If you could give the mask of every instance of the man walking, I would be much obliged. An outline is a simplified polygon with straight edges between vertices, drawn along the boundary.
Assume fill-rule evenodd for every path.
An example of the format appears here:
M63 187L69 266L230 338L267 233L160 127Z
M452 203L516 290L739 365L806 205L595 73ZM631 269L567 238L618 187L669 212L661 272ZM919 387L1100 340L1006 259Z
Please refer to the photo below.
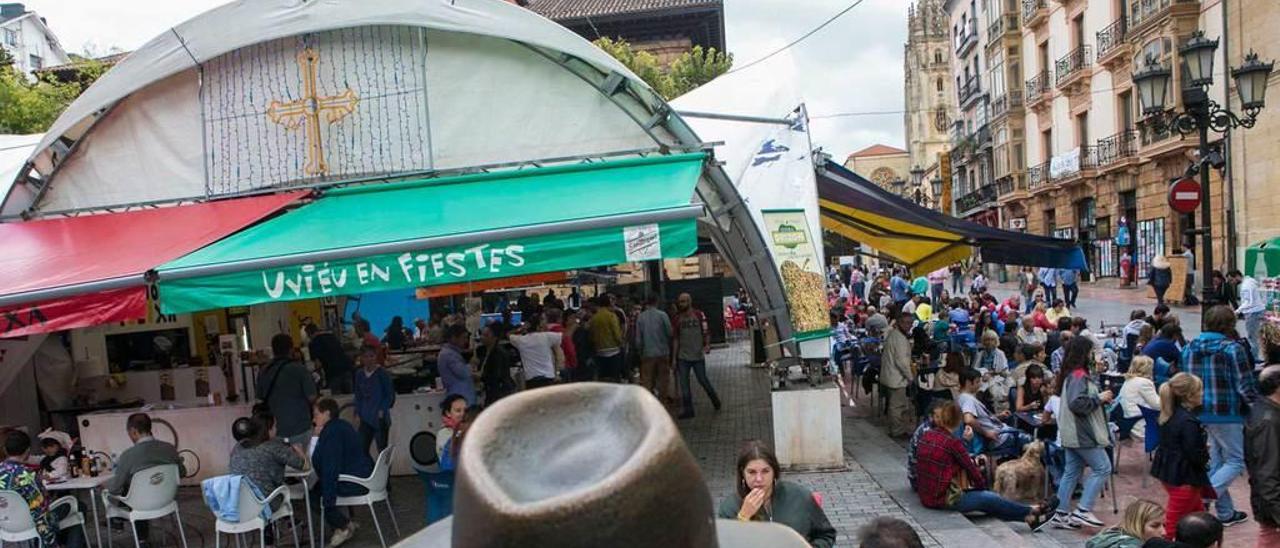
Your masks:
M1253 367L1244 348L1225 335L1235 329L1236 314L1224 304L1212 308L1207 312L1204 322L1204 332L1183 350L1181 360L1182 370L1199 377L1204 385L1203 407L1199 416L1209 437L1210 453L1209 479L1218 496L1215 508L1217 517L1228 527L1246 521L1248 515L1235 509L1229 490L1234 479L1244 472L1244 416L1257 396L1257 388L1252 372Z
M1245 459L1249 477L1251 504L1255 518L1260 523L1271 528L1280 528L1280 365L1272 365L1263 370L1258 379L1260 397L1254 402L1245 426Z
M1057 269L1046 267L1039 268L1038 277L1045 292L1045 302L1051 303L1057 300Z
M318 391L310 372L293 358L294 348L292 338L287 334L280 333L271 338L273 361L258 374L256 385L256 393L259 399L266 402L275 418L278 435L288 444L307 447L312 437L312 425L311 408Z
M619 314L616 314L612 306L612 301L608 295L601 295L588 301L587 307L592 317L585 326L590 333L600 382L622 382L623 358L622 354L624 343L622 325Z
M883 393L887 395L889 427L889 435L895 437L906 437L911 435L915 425L910 402L907 397L906 390L914 376L911 361L911 342L909 337L914 321L914 315L902 311L896 319L894 328L888 330L883 347L881 372L879 378Z
M645 301L645 307L636 320L637 347L640 353L640 382L644 389L653 392L656 388L658 397L666 404L674 404L670 352L672 344L672 326L669 316L660 308L657 294L650 294Z
M1058 269L1056 273L1058 280L1063 288L1063 297L1068 308L1072 309L1076 309L1076 302L1079 292L1078 282L1079 278L1079 274L1078 270L1072 269Z
M1244 319L1247 339L1255 356L1262 356L1264 352L1259 336L1265 310L1265 302L1262 297L1257 280L1251 276L1244 276L1240 270L1231 270L1228 274L1228 278L1239 287L1240 305L1234 312Z
M942 293L945 289L946 281L948 277L948 270L944 267L936 270L928 274L928 279L930 286L930 298L932 303L936 303L940 302Z
M683 408L679 418L684 420L695 416L689 376L691 369L717 411L721 409L721 401L707 376L705 359L709 349L709 341L708 324L703 313L692 306L692 297L687 293L681 293L677 299L677 314L673 323L674 356L677 362L677 378L681 394Z

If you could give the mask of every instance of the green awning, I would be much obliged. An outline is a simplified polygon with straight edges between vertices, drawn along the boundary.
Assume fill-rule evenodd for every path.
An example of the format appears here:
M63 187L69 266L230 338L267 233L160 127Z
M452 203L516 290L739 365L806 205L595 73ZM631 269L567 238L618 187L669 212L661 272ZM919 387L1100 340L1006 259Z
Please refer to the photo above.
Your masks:
M1245 261L1244 274L1257 278L1280 276L1280 237L1252 244L1245 251Z
M702 206L691 204L694 188L702 171L704 154L695 153L510 171L331 190L312 203L245 230L158 268L162 310L169 314L267 302L306 299L497 278L691 255L696 249L696 221Z

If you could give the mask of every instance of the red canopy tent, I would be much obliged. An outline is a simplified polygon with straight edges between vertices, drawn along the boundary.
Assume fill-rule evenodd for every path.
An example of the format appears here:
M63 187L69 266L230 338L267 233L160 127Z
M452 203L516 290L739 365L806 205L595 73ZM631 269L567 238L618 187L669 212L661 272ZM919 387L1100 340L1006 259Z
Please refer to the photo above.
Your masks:
M308 192L291 192L187 205L15 223L0 224L0 240L3 244L4 258L0 263L0 337L8 338L146 317L147 297L146 271L217 241L271 215L306 196Z

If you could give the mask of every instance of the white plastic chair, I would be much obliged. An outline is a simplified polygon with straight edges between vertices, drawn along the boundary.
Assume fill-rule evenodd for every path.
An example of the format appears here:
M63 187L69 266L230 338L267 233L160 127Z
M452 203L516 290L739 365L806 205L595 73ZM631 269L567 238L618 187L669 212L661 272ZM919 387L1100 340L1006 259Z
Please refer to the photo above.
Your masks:
M311 488L318 481L313 470L308 470L305 476L300 477L294 476L294 478L300 480L296 483L287 483L283 486L288 489L289 501L303 501L304 507L306 511L307 527L308 527L307 534L309 543L313 548L316 544L315 533L316 533L312 519L312 505L309 497ZM289 478L288 473L286 473L286 478Z
M288 486L282 485L262 500L257 499L247 480L241 480L238 498L238 513L240 522L228 522L216 517L215 530L215 547L220 548L221 535L224 533L234 535L238 546L241 534L255 530L259 532L260 546L265 547L265 530L268 525L288 518L293 537L295 547L300 546ZM281 502L280 508L272 512L269 521L262 518L263 507L269 507L271 502L278 498Z
M363 495L346 497L337 496L335 505L339 507L350 506L367 506L370 510L373 521L383 548L387 547L376 513L374 502L385 502L395 528L397 537L401 534L387 492L387 487L393 449L393 445L383 450L379 455L370 476L363 478L343 474L338 477L339 483L351 483L367 489L367 493ZM322 503L321 514L321 541L323 544L324 510Z
M135 548L142 548L136 527L136 522L156 519L167 516L173 515L177 525L183 548L188 548L176 498L179 479L179 470L177 465L170 464L146 468L135 473L131 479L128 493L124 498L103 492L103 501L108 522L112 519L123 519L129 521L135 542ZM111 534L107 531L108 548L112 546Z
M9 490L0 491L0 544L23 542L35 539L38 545L43 546L43 542L39 538L35 523L31 516L28 503L19 493ZM55 525L59 531L79 526L88 540L88 532L76 498L72 496L64 496L50 504L47 509L50 515L61 506L69 506L70 510L67 515Z

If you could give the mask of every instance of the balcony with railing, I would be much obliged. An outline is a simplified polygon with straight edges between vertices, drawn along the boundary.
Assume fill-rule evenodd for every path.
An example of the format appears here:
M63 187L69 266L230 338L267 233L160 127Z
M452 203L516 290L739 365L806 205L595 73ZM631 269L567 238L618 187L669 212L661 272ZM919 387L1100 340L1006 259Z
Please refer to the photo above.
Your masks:
M988 27L988 46L998 44L1001 38L1005 37L1006 33L1009 37L1015 37L1020 39L1020 21L1019 16L1015 13L1007 13L998 15Z
M1096 145L1081 145L1079 155L1079 173L1086 177L1091 176L1096 172L1098 165L1098 157L1097 153L1098 149Z
M1092 54L1091 47L1087 45L1082 45L1058 60L1055 65L1056 72L1055 85L1060 88L1067 87L1077 82L1087 82L1086 76L1092 63Z
M988 125L984 124L973 133L970 135L970 139L974 144L976 148L980 150L985 149L989 149L992 145L992 136Z
M988 183L956 199L956 210L961 218L975 210L996 206L999 196L996 185Z
M1125 164L1127 161L1136 159L1137 153L1137 132L1133 130L1125 130L1097 141L1097 156L1099 168L1105 169Z
M1026 183L1025 174L1021 172L1010 173L998 178L995 182L1000 202L1004 202L1014 200L1024 197L1027 189Z
M1126 41L1127 36L1128 20L1122 16L1100 31L1096 32L1096 57L1099 65L1108 66L1114 62L1127 62L1133 47Z
M980 80L975 76L970 76L961 86L958 92L959 105L961 109L966 109L972 102L972 100L980 96L981 92Z
M1129 22L1128 29L1135 33L1139 33L1157 24L1176 11L1186 15L1199 15L1200 7L1200 0L1128 0L1129 6Z
M991 103L991 116L993 121L998 120L1007 115L1021 111L1023 103L1024 97L1023 91L1019 89L1014 89L999 97L992 99Z
M1048 10L1047 0L1022 0L1022 20L1024 27L1031 28L1047 20Z
M1046 189L1051 185L1052 181L1050 174L1050 161L1027 168L1027 188L1029 192L1034 193Z
M1051 94L1048 92L1050 88L1049 84L1050 76L1048 71L1043 71L1026 81L1024 89L1025 91L1025 104L1030 107L1034 108Z
M966 55L978 41L978 34L977 30L976 19L969 19L966 25L961 28L961 34L956 37L956 44L955 48L957 56L962 57Z

